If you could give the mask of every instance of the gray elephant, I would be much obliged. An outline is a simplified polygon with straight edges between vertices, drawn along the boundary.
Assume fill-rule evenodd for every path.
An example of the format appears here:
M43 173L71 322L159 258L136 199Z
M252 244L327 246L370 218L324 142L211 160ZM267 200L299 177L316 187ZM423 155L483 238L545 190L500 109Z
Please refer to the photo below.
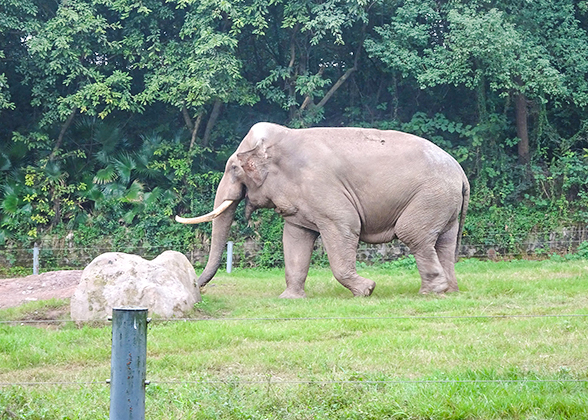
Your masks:
M315 240L321 236L334 277L356 296L370 296L375 287L375 282L356 273L356 252L359 240L369 243L386 243L397 237L407 245L415 257L421 278L421 293L458 291L454 268L469 200L469 183L458 162L436 145L422 138L401 132L356 128L323 128L291 129L271 123L258 123L253 126L229 160L217 190L213 212L201 217L189 218L175 217L178 222L191 224L213 221L211 249L208 262L198 281L199 287L207 284L217 272L238 203L245 198L247 219L257 208L273 208L285 218L283 237L286 289L280 296L284 298L306 297L304 288Z

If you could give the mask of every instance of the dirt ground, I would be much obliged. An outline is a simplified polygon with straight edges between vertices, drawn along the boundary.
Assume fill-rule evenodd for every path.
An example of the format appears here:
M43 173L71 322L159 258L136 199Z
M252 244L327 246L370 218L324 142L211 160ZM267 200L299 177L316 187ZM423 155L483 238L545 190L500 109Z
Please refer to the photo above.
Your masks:
M81 278L82 270L72 270L70 271L59 271L49 272L38 275L31 275L26 277L14 278L0 279L0 309L15 307L28 302L40 300L47 300L52 298L61 299L71 298Z

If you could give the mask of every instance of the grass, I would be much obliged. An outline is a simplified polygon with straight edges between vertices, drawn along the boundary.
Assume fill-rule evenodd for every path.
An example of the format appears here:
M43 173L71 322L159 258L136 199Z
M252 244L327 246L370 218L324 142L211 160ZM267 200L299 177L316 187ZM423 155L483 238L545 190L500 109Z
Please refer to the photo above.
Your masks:
M201 322L155 321L149 326L147 376L153 383L147 387L147 417L151 419L533 419L583 419L588 417L587 382L572 382L588 379L588 316L564 316L588 313L588 260L485 262L466 260L456 265L461 292L441 297L418 295L420 280L416 269L362 267L361 274L378 282L372 297L356 299L333 279L329 269L312 269L306 284L308 299L289 301L276 298L284 288L283 270L239 270L230 275L221 272L206 289L195 313ZM37 326L0 324L0 383L58 382L62 384L0 386L0 418L55 419L102 419L108 417L109 389L103 380L109 377L111 332L109 326L80 328L68 322L59 327L43 328ZM0 312L0 319L13 320L45 317L65 302L57 301ZM546 317L511 317L532 314Z
M62 325L61 320L65 320L69 319L69 299L49 299L51 300L27 302L20 306L0 310L0 319L4 321L33 320L38 320L42 321L51 320L59 320L53 325Z

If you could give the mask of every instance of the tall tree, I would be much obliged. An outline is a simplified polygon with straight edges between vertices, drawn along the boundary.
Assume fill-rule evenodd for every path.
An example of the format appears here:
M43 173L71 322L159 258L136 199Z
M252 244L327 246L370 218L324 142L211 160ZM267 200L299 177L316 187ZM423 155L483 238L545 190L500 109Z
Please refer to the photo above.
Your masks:
M40 119L30 126L30 130L44 130L51 133L52 128L58 126L57 134L52 140L52 157L56 154L62 146L64 136L77 114L83 114L105 118L115 110L138 112L142 109L135 101L131 92L132 76L128 68L121 66L121 58L125 52L121 50L118 35L121 25L118 14L99 2L71 0L60 3L53 16L31 29L25 38L28 55L20 64L19 68L30 86L31 94L31 104L40 111Z
M276 2L261 16L268 22L262 30L245 40L247 44L243 51L253 54L254 60L250 63L258 68L254 72L259 75L259 68L263 69L262 78L257 84L258 89L266 100L277 105L287 112L290 123L296 125L311 125L322 121L325 106L353 74L359 70L361 56L363 52L363 42L368 21L368 4L360 0L346 1L333 0L322 2L301 0Z
M191 147L195 142L203 117L208 113L208 119L201 142L203 146L208 146L212 129L221 112L222 104L235 101L240 104L252 104L257 100L248 84L241 75L241 61L236 57L237 41L235 35L239 30L234 8L229 4L207 1L178 1L166 3L168 18L151 23L158 25L150 28L151 34L146 43L141 56L140 65L144 71L145 88L139 96L142 103L147 104L159 101L172 105L183 117L187 127L191 132Z

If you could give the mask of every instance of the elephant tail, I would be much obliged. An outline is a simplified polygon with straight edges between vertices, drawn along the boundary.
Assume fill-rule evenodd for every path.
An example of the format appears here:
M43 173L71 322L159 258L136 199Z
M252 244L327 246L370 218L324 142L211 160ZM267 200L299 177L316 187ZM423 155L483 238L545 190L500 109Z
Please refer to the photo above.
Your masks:
M455 252L455 261L457 262L459 259L459 254L461 245L461 241L465 222L465 218L467 213L469 203L470 195L470 188L469 183L467 179L464 174L464 179L462 185L462 204L460 214L459 227L457 237L456 247Z

